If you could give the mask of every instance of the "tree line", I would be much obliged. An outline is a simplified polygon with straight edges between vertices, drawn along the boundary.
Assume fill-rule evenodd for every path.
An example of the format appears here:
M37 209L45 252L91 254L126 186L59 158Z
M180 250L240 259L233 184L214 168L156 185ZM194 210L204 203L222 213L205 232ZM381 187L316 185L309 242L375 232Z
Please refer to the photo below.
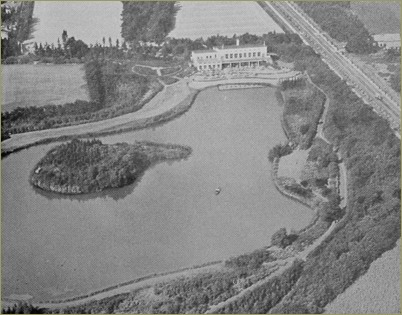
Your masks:
M328 33L331 37L340 42L346 42L345 48L348 52L360 54L369 54L378 51L379 48L375 45L375 42L363 24L356 15L351 12L349 1L337 1L315 2L300 1L296 3L300 7L320 26L323 31Z
M145 42L152 42L161 43L169 32L175 27L175 16L179 8L174 1L165 2L161 1L148 2L146 1L131 2L123 1L122 22L122 29L121 33L123 38L128 42L132 43Z
M24 41L31 39L36 25L39 21L38 19L33 17L34 5L36 4L32 1L23 1L16 5L8 6L6 1L2 1L1 16L2 26L8 33L7 37L1 39L1 58L2 60L10 56L22 55L22 45Z
M71 125L110 118L138 110L142 107L144 103L143 96L150 90L153 96L162 89L162 85L154 79L152 79L132 73L128 64L123 64L116 61L107 61L103 59L91 59L84 64L85 76L90 101L79 100L61 105L47 105L39 107L32 106L28 107L19 107L11 111L1 112L2 126L2 140L7 139L10 133L12 134Z

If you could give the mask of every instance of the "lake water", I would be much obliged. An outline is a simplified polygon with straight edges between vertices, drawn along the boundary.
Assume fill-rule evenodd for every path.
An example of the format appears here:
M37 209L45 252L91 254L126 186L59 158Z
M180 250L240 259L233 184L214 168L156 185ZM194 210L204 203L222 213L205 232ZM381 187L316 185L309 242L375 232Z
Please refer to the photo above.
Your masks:
M28 181L29 173L40 158L55 144L35 147L11 155L2 161L2 295L29 294L38 299L52 299L85 293L154 272L160 272L229 257L251 251L269 244L271 235L281 227L300 229L312 218L312 211L280 195L272 184L267 156L269 148L285 139L280 124L281 108L277 104L272 88L224 91L213 88L201 92L190 110L178 119L156 128L101 138L104 143L130 142L141 140L190 145L194 153L185 161L159 164L148 171L138 183L123 188L89 196L69 197L40 191L31 187ZM217 197L214 192L219 185L222 191Z
M73 102L78 99L84 100L88 100L88 94L85 86L86 82L84 76L83 65L78 64L58 65L47 65L43 64L31 65L2 65L2 72L3 87L2 94L2 111L10 111L18 107L38 106L42 106L50 104L59 105L69 102Z

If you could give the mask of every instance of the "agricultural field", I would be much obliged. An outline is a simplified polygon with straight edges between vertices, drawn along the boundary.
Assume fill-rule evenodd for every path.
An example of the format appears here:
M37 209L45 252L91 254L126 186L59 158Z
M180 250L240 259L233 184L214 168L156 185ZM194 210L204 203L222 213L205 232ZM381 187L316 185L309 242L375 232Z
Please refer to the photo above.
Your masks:
M328 306L325 313L330 314L338 313L339 314L349 314L353 313L362 314L370 313L375 314L383 313L387 314L396 313L400 313L400 247L400 239L393 250L384 253L382 257L373 262L368 272L359 279L351 286L331 303Z
M181 8L177 14L176 21L176 27L168 36L175 38L185 38L196 39L201 37L206 38L213 35L233 36L235 34L240 35L247 32L258 35L270 32L283 33L283 31L263 10L256 2L249 2L245 1L237 2L208 1L202 2L186 2L180 2Z
M78 99L84 100L88 100L87 90L85 86L84 73L82 69L82 65L73 64L73 65L42 65L7 65L2 67L3 81L3 87L2 94L3 98L2 107L3 112L12 110L18 107L41 106L52 104L57 105L69 102L73 102Z
M400 33L400 5L399 1L378 1L374 2L370 1L351 1L351 9L355 12L371 34L392 33Z

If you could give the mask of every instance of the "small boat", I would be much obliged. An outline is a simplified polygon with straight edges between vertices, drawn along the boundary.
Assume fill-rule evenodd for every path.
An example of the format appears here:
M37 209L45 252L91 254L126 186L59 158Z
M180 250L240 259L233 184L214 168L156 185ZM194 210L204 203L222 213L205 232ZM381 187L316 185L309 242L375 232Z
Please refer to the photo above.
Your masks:
M216 195L220 194L221 190L221 189L219 186L217 189L216 187L215 193Z

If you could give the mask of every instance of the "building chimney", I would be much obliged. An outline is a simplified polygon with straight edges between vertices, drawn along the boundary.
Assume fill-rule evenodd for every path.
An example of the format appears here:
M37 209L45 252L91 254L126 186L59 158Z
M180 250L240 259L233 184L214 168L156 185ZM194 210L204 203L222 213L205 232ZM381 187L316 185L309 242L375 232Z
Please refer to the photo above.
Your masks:
M236 46L239 46L239 39L236 39Z

